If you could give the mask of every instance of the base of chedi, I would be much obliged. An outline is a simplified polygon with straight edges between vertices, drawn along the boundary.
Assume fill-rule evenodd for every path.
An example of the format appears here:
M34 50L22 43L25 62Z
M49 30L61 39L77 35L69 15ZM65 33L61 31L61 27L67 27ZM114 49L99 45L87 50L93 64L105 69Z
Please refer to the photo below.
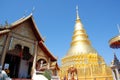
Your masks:
M90 40L89 41L88 36L82 24L78 14L78 6L76 9L77 16L76 23L75 25L73 34L70 48L67 53L62 59L62 64L60 68L59 75L60 76L60 80L113 80L112 72L110 68L110 67L107 66L104 60L92 46Z
M62 59L62 65L60 71L60 77L61 79L59 80L113 80L111 70L105 63L102 57L97 54L92 54L93 53L89 54L83 54L71 56L67 56Z

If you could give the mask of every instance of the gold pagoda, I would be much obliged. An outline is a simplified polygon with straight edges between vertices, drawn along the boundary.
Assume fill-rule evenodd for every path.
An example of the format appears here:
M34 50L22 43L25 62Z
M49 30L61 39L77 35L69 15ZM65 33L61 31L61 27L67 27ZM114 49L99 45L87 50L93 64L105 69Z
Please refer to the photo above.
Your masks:
M65 55L62 59L62 62L59 73L60 77L60 80L113 80L112 73L111 69L107 66L104 60L92 46L90 40L89 41L88 36L84 28L82 23L81 22L78 12L78 7L76 7L76 21L73 34L72 39L71 45L70 48L67 53L66 56Z

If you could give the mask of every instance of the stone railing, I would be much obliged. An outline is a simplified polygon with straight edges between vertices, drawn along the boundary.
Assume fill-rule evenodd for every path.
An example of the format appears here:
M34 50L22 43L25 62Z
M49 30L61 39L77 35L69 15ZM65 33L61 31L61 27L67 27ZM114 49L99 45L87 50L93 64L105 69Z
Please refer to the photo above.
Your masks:
M60 80L59 76L53 76L52 75L51 80Z

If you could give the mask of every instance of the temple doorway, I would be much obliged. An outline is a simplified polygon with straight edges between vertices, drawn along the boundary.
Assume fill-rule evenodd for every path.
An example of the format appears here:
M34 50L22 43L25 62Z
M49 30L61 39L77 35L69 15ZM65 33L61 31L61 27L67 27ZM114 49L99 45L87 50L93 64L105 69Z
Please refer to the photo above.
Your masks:
M7 63L8 65L9 74L8 72L9 77L14 78L31 78L31 74L30 76L32 66L33 58L34 57L30 54L29 49L30 48L26 46L22 46L21 44L16 44L14 48L14 49L9 50L7 51L4 63L4 69L6 69L5 66Z

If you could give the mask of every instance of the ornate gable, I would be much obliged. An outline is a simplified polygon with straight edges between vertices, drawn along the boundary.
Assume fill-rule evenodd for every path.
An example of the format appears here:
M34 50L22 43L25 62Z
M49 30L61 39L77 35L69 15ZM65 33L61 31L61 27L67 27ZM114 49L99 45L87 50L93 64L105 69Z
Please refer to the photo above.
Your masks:
M19 35L33 40L37 40L36 39L35 35L32 29L32 27L33 27L35 26L31 25L30 21L27 21L23 22L23 23L19 25L15 28L12 30L14 34L15 33L17 35Z
M42 59L40 58L44 58L47 62L48 61L47 58L48 57L44 51L39 47L38 47L37 60Z

